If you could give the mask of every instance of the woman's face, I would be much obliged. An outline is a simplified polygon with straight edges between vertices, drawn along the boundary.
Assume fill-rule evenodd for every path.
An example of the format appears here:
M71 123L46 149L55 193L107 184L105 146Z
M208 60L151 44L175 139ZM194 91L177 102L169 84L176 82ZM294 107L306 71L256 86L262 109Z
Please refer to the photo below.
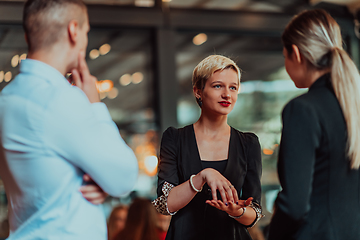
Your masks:
M117 231L118 232L122 231L124 229L126 222L127 217L127 213L128 213L126 209L122 209L118 211L117 211L115 215L115 218L114 225Z
M230 68L224 70L215 72L206 82L205 86L203 91L197 91L200 96L202 100L202 111L209 112L218 115L225 115L229 114L232 110L237 100L239 85L238 76L236 71Z
M305 88L309 87L307 83L306 84L306 79L304 73L304 62L302 65L299 61L294 50L290 55L289 53L285 47L283 49L283 53L285 60L285 67L288 74L294 83L296 87L301 88Z

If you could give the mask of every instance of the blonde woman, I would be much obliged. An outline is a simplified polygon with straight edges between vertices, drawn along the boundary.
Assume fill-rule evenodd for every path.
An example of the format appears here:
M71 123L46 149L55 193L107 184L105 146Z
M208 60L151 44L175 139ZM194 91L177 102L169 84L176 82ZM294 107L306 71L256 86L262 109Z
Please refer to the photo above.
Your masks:
M173 215L167 235L166 240L239 239L251 239L246 228L255 224L262 215L260 206L261 188L260 182L261 170L261 160L260 147L257 136L252 133L244 133L234 129L227 124L227 117L235 105L239 91L240 83L240 71L236 64L230 59L219 55L211 55L199 63L193 73L193 91L197 102L201 108L201 115L198 121L191 125L178 129L171 127L164 132L161 143L158 188L158 198L153 202L160 213Z
M324 10L308 10L293 18L286 28L282 36L284 46L285 68L297 87L310 89L307 93L290 101L283 110L283 127L278 166L279 179L282 187L275 204L276 208L270 227L269 240L293 239L300 240L338 240L342 239L351 240L360 240L360 174L359 170L360 160L360 79L359 74L354 64L342 47L342 39L339 26L331 16Z

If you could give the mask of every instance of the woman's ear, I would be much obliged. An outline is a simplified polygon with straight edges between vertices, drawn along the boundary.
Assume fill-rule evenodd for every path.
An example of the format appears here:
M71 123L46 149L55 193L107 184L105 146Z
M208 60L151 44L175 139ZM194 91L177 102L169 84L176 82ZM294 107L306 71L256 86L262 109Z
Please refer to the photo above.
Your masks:
M302 63L302 59L301 54L298 47L297 46L293 44L292 46L292 50L293 52L292 56L294 59L295 60L300 64Z
M193 88L193 92L196 99L197 97L197 99L201 98L201 90L194 86Z

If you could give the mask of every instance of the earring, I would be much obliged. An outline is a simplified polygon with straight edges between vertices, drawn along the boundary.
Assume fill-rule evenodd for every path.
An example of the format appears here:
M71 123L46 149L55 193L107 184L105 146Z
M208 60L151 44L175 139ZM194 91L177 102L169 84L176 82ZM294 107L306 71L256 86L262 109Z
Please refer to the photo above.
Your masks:
M202 101L201 97L200 97L196 99L199 106L202 107Z

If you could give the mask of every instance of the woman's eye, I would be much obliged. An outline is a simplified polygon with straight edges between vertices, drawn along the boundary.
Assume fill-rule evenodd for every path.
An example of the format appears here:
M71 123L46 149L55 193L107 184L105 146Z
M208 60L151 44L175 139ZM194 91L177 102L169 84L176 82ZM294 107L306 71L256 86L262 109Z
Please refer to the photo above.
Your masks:
M220 88L222 86L218 85L214 85L214 88Z
M231 90L237 90L237 87L230 87Z

